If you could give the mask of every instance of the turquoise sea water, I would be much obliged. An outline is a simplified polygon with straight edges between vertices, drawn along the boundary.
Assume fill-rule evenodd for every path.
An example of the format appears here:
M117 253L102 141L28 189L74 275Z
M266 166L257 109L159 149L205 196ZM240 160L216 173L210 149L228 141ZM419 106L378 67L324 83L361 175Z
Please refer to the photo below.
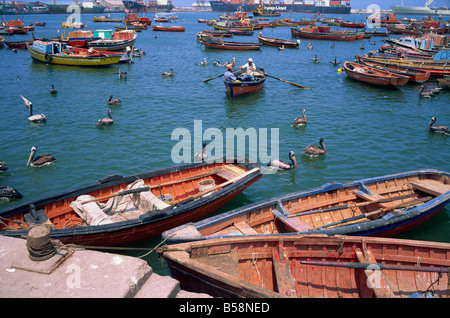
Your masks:
M27 201L88 185L109 174L130 174L174 165L171 158L171 150L178 141L170 138L175 128L186 128L193 133L195 120L201 120L203 131L209 128L256 128L279 128L279 152L282 159L288 159L289 150L295 151L299 167L295 170L264 176L218 213L285 193L316 187L329 182L342 182L424 168L434 168L450 172L449 154L450 136L430 133L425 129L432 116L437 117L437 124L450 125L450 93L445 91L431 99L420 99L418 85L409 85L396 89L384 89L352 81L329 61L351 61L358 55L380 48L383 38L345 43L336 41L333 49L330 41L301 40L300 48L280 51L276 48L263 46L261 50L241 52L205 49L196 39L196 33L204 28L213 28L197 22L197 18L218 18L218 13L178 13L179 19L175 24L186 27L185 33L154 32L149 29L139 33L135 46L145 51L146 55L135 59L135 63L102 68L88 68L52 65L32 61L27 51L21 49L15 54L7 47L0 49L2 63L0 117L0 159L8 164L9 170L0 177L0 184L13 186L22 193ZM265 67L268 74L309 87L303 90L269 77L263 89L252 95L233 100L228 97L221 77L205 84L201 81L224 73L224 69L213 65L213 61L226 62L235 58L238 66L246 63L248 57L252 57L258 67ZM450 242L450 206L418 228L400 235L404 238ZM47 27L35 27L34 36L55 36L66 15L24 15L25 25L45 20ZM26 167L31 146L37 146L38 154L50 153L58 159L55 164L40 168ZM311 159L300 154L308 144L318 144L319 138L324 138L328 152L324 157ZM107 116L109 94L122 100L122 106L110 106L115 123L112 127L95 127L96 120ZM19 94L33 102L34 113L43 113L49 118L45 124L28 123L28 111ZM263 36L291 39L289 27L263 29ZM168 269L153 253L145 258L156 272L168 275ZM306 108L309 124L300 130L290 126L295 118L301 116L301 108ZM92 15L82 15L90 30L112 28L115 23L92 23ZM152 248L160 242L160 236L131 245L135 247ZM234 36L231 41L258 41L256 32L252 37ZM6 37L7 41L31 39L30 34ZM361 15L347 15L344 20L359 21L366 18ZM175 76L167 79L161 77L162 72L169 71L172 66ZM117 73L119 68L128 73L126 79L119 79ZM18 202L0 202L1 210ZM139 257L145 252L135 251L122 253ZM52 82L58 91L57 95L49 95ZM285 15L296 19L312 17L307 15ZM322 60L317 64L310 61L316 55ZM204 58L208 59L206 67L198 65ZM308 43L312 43L313 49L307 50Z

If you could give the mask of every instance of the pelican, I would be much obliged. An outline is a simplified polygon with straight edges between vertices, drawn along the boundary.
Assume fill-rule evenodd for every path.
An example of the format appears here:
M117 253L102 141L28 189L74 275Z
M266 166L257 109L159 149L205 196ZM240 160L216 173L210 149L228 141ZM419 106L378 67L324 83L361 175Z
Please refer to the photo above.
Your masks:
M27 166L30 165L34 167L38 167L40 166L47 165L56 160L56 158L49 154L47 154L39 155L39 156L35 158L35 156L37 148L34 145L31 149L31 151L27 164Z
M206 143L203 143L202 145L202 149L201 153L195 153L194 156L194 160L197 161L205 161L203 160L207 158L207 155L205 153Z
M339 60L338 62L336 58L334 58L334 61L329 62L333 64L333 65L337 65L341 63Z
M30 117L29 115L28 119L29 121L36 122L42 122L47 120L46 116L43 114L33 115L33 111L32 109L33 107L31 102L21 95L20 96L24 101L26 106L29 110Z
M285 49L284 45L280 46L282 47L278 47L279 50L284 51Z
M313 58L309 59L314 61L314 63L319 63L320 58L317 58L317 54L316 53L315 58Z
M309 145L304 149L303 153L310 156L314 156L323 155L326 153L326 149L324 143L324 139L322 138L321 137L319 141L320 147L315 145Z
M313 45L312 47L311 43L308 43L307 49L308 48L309 49L313 49Z
M422 97L430 98L434 96L434 95L430 90L426 90L425 92L425 87L426 86L422 85L420 91L419 90L419 95Z
M302 109L302 117L295 118L293 125L293 126L297 126L297 127L301 126L305 126L307 122L306 111L305 109Z
M334 48L335 46L334 42L331 46L331 48Z
M5 162L0 161L0 173L4 172L8 170L8 168Z
M172 77L174 73L173 70L173 68L169 69L172 71L170 72L163 72L162 75L164 77Z
M119 105L121 104L121 100L117 98L112 99L112 96L114 95L110 94L108 99L107 102L108 105Z
M98 126L111 125L115 122L114 121L111 115L111 111L112 110L108 109L108 117L110 118L102 118L98 120L96 124Z
M291 163L288 162L283 160L273 160L266 166L270 166L271 168L275 168L278 170L290 170L298 167L294 152L295 151L290 151L289 153L289 157L291 161Z
M296 41L300 47L301 42L298 38Z
M119 79L123 78L127 78L126 77L127 72L123 72L121 71L123 70L119 69L118 73L115 73L119 75L119 77L118 75Z
M203 61L200 62L199 65L206 66L207 64L206 58L204 58Z
M436 121L436 117L432 117L430 122L427 127L427 128L430 132L443 133L447 135L450 135L450 131L448 127L446 126L441 125L437 126L433 126L433 125Z
M50 93L53 95L57 93L57 91L54 87L54 84L51 84L52 88L51 87Z
M18 192L15 188L8 186L1 185L0 188L0 199L7 199L5 200L14 199L20 199L24 196L22 194Z
M216 66L222 67L226 65L225 64L223 65L219 63L221 62L217 61L215 61L212 63Z

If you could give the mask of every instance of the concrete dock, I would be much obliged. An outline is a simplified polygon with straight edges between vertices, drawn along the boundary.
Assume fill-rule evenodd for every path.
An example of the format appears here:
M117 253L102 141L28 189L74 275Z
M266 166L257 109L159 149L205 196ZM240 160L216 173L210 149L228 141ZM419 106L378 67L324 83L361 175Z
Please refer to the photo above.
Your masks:
M82 249L67 249L57 248L56 253L50 259L38 261L30 259L26 239L13 238L0 235L0 298L154 298L213 298L209 295L189 292L180 289L180 285L178 281L169 276L162 276L152 272L152 268L142 259L127 256Z

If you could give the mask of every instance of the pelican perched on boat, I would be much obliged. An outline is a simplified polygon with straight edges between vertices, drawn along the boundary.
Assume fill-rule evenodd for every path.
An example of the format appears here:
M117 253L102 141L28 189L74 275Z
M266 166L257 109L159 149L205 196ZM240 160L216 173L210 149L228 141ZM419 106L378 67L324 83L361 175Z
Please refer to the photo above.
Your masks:
M306 111L305 109L302 109L302 117L295 118L293 125L295 128L295 126L299 127L301 126L305 126L307 122Z
M277 160L272 160L267 166L271 167L272 168L283 171L286 170L290 170L298 167L294 151L290 151L289 153L289 157L291 161L291 163L288 162L283 160L275 159Z
M50 91L51 94L53 95L57 93L57 91L54 87L54 84L51 84L51 88L52 87Z
M102 118L97 121L96 125L99 126L111 125L115 122L114 121L111 115L111 111L112 110L108 109L108 117L110 118Z
M205 57L203 60L203 61L200 62L199 65L204 66L208 65L207 64L207 61Z
M164 77L172 77L174 73L173 70L173 68L169 69L172 71L170 72L163 72L161 75Z
M430 122L427 127L427 129L431 132L439 133L443 133L447 135L450 135L450 131L448 127L443 125L433 126L433 125L436 121L437 120L436 117L432 117Z
M14 188L9 186L0 185L0 199L8 200L11 199L20 199L24 196Z
M35 158L36 150L37 152L37 147L33 146L31 149L31 152L26 166L30 165L34 167L37 167L47 165L51 163L56 160L56 158L49 154L42 154Z
M324 143L324 139L322 138L320 138L319 142L320 146L314 145L309 145L304 149L303 153L310 156L314 156L323 155L326 153L326 149Z
M24 101L26 106L29 110L30 117L29 115L28 119L29 121L36 122L42 122L47 120L47 117L43 114L41 114L33 115L33 107L31 102L21 95L20 96Z
M113 100L112 96L114 95L110 94L108 99L107 102L108 105L119 105L121 104L121 100L117 98L114 98Z
M334 65L338 65L342 62L339 61L338 62L336 58L334 58L334 61L329 62L332 63Z

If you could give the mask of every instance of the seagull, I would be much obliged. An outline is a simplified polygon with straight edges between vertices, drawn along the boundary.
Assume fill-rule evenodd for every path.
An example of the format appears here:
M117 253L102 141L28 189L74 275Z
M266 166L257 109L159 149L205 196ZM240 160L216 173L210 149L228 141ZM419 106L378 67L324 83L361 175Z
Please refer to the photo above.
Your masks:
M320 58L317 58L317 54L316 53L315 58L313 58L309 59L314 61L314 63L319 63Z
M302 109L302 117L295 118L294 123L293 121L293 126L298 126L296 127L305 126L307 122L306 111L305 109Z
M57 93L57 91L54 87L54 84L51 84L52 88L51 87L50 93L53 95Z
M26 166L30 165L34 167L37 167L50 164L51 163L56 160L56 158L49 154L44 154L39 156L35 158L36 150L37 152L37 147L34 146L31 148L31 152Z
M298 167L294 152L295 151L290 151L289 153L289 157L291 161L291 163L288 162L283 160L275 159L277 160L273 160L266 166L270 166L272 168L274 168L281 171L284 170L290 170Z
M110 94L108 99L107 102L108 105L119 105L121 104L121 100L117 98L112 99L112 96L114 95Z
M206 66L207 64L206 58L204 58L203 61L200 62L199 65Z
M163 72L162 75L164 77L172 77L174 73L173 70L173 68L171 68L171 72Z
M437 126L433 126L433 125L436 121L437 120L436 117L432 117L430 122L427 127L427 128L430 132L441 133L448 135L450 135L450 131L448 127L446 126L441 125Z
M320 147L315 145L309 145L304 149L303 153L310 156L314 156L323 155L326 153L326 149L324 143L324 139L322 138L321 137L319 141Z
M32 107L33 109L33 107L31 102L21 95L20 96L24 101L26 106L29 110L30 117L29 115L28 119L29 121L36 122L42 122L47 120L47 117L43 114L33 115Z
M112 110L108 109L108 117L110 118L102 118L97 121L96 125L99 126L111 125L115 122L114 121L111 115L111 111Z

